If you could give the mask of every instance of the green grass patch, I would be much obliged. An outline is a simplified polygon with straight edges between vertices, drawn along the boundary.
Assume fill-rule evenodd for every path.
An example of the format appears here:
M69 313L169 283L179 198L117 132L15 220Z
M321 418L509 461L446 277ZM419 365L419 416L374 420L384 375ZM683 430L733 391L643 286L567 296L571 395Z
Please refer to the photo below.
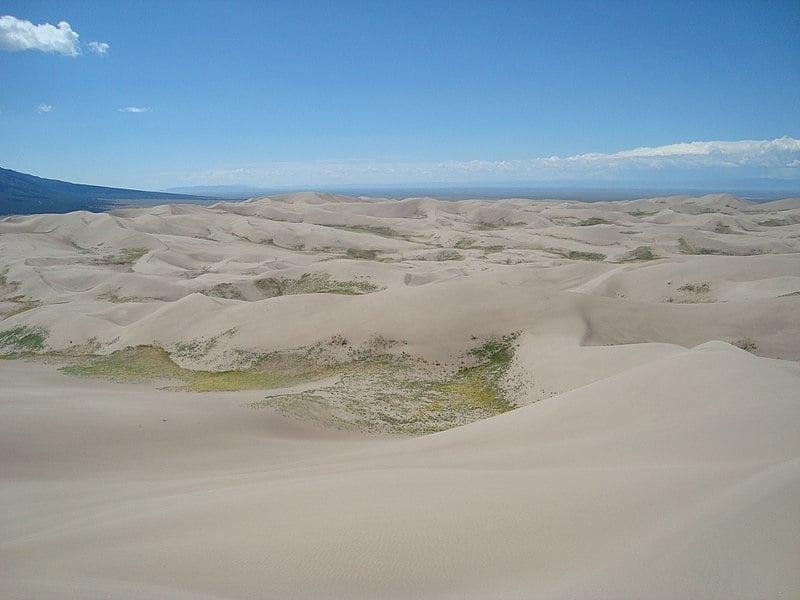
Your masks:
M248 368L219 371L193 370L180 367L165 349L154 346L131 347L107 355L61 356L72 363L60 369L70 375L98 377L124 382L165 382L172 391L216 392L283 388L336 376L334 382L303 392L271 396L251 405L255 407L269 406L287 415L335 427L365 431L414 435L447 429L514 409L501 384L513 358L516 333L483 341L464 355L465 365L457 371L407 355L388 353L400 343L377 335L355 349L340 335L307 348L261 355L250 361ZM173 351L173 357L194 358L205 356L217 341L212 339L178 344ZM24 337L31 332L18 331L15 338L21 346L37 347Z
M636 248L626 255L622 262L641 262L655 260L659 258L652 251L651 247L647 246L641 246Z
M389 227L384 226L362 225L329 225L327 224L323 226L356 233L363 233L375 235L388 238L398 238L405 239L405 236L403 236Z
M268 278L257 280L254 285L267 297L283 296L316 293L324 293L346 295L360 295L380 291L379 287L364 279L357 279L346 281L340 281L332 278L330 274L322 272L315 273L304 273L298 278Z
M492 231L505 229L503 225L495 224L485 222L481 222L472 225L472 229L478 231Z
M463 255L457 251L452 249L444 249L437 253L434 257L434 261L459 261L464 259Z
M455 242L454 247L458 249L470 249L476 247L474 240L467 238L460 238Z
M137 346L102 356L97 355L81 357L73 364L63 367L61 371L72 375L98 377L125 382L148 382L169 381L175 384L172 389L192 392L235 391L254 389L267 389L285 387L325 377L333 372L334 367L314 363L297 354L282 355L277 353L262 355L251 368L243 370L209 371L185 369L177 365L163 348L152 346Z
M705 294L710 292L710 286L708 282L703 282L701 283L691 283L683 285L677 288L679 292L682 291L699 294Z
M393 355L383 351L397 342L377 338L359 349L353 349L350 362L334 367L341 378L329 387L299 393L272 396L253 404L254 408L268 406L295 418L310 420L333 427L374 432L419 435L451 428L514 409L514 405L506 399L501 382L513 358L513 346L516 334L499 338L493 338L470 350L465 358L474 363L448 375L446 368L404 355Z
M0 332L0 347L5 353L13 355L38 352L44 349L45 344L48 333L45 329L25 326L18 326L14 328Z
M116 266L131 266L142 257L149 252L149 249L143 248L135 248L129 249L125 248L116 254L97 257L93 260L94 264Z
M679 250L682 254L693 255L726 255L724 251L718 249L703 247L695 247L689 244L683 237L678 240Z
M600 217L590 217L590 218L582 220L576 223L576 226L581 226L585 227L588 226L592 226L604 224L608 225L614 223L612 222Z
M134 303L155 302L161 300L153 297L127 296L120 296L114 293L110 293L98 297L114 304L130 303Z
M42 305L41 301L37 300L21 300L20 297L16 297L5 300L14 304L13 308L0 314L1 318L5 318L25 312L29 311Z
M548 249L548 251L559 256L572 260L597 261L602 261L606 259L606 255L601 253L588 252L572 250L554 249Z
M221 283L210 288L203 290L202 293L208 296L217 297L227 299L244 300L244 297L239 289L231 283L225 282L227 283Z
M378 250L367 249L347 248L345 256L346 258L362 260L378 260Z
M758 225L766 227L777 227L789 225L788 221L780 219L771 218L762 222L759 222Z

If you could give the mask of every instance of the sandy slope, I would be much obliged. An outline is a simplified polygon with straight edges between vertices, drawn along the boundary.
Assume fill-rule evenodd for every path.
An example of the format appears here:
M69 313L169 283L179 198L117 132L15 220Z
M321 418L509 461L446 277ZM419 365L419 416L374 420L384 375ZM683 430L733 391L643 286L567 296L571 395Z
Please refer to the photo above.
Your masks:
M655 199L620 203L387 201L301 194L212 207L174 206L101 215L82 213L12 218L0 222L1 336L8 331L39 331L46 351L92 350L105 354L136 344L159 344L188 366L227 367L248 353L288 350L342 336L353 348L379 337L397 342L388 350L456 366L475 339L520 331L506 384L521 408L474 424L416 438L381 437L332 430L250 407L265 391L194 394L67 376L42 362L0 361L0 596L7 598L488 598L791 598L800 595L797 559L800 554L800 281L800 200L753 206L728 196ZM353 295L311 293L303 273L326 274L313 283L350 282ZM180 352L183 343L211 341L201 353ZM5 352L21 340L7 334Z

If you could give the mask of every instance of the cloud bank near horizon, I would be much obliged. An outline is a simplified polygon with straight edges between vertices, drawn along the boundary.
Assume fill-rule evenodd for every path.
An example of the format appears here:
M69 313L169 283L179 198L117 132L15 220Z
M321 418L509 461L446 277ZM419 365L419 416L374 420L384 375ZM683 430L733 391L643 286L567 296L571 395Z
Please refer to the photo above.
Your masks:
M75 57L81 55L81 50L78 33L73 30L68 22L62 21L56 26L46 23L38 25L26 20L20 19L10 15L2 15L0 19L0 49L8 50L13 52L31 50L38 50L44 52L54 52L66 56ZM104 42L93 41L88 44L89 51L99 55L105 55L111 46Z
M292 185L303 184L354 184L448 183L474 181L497 182L563 182L631 180L683 176L693 181L708 173L739 179L753 178L792 181L800 181L800 141L789 136L771 140L699 141L650 147L642 147L610 153L586 153L563 157L557 156L495 161L481 160L453 160L429 162L395 161L388 159L338 160L307 162L286 162L225 167L188 174L183 178L183 184L209 184Z

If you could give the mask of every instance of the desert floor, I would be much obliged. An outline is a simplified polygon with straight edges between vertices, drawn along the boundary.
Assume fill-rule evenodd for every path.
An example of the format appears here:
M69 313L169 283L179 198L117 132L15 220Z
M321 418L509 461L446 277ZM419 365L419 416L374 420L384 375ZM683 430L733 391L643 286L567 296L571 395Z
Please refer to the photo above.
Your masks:
M203 207L187 205L0 219L0 595L4 598L793 598L800 592L800 199L752 205L727 195L584 204L579 202L384 200L305 193Z

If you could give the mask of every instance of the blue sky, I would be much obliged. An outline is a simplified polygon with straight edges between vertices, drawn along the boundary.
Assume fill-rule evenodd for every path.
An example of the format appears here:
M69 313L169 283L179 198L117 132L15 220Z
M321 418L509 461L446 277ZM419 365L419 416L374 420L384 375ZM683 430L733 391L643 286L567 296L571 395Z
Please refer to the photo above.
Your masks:
M771 185L794 190L800 181L800 1L614 2L523 1L213 2L49 2L0 0L0 112L0 166L42 176L94 184L156 189L178 186L232 184L309 187L364 184L468 183L472 182L634 185Z

